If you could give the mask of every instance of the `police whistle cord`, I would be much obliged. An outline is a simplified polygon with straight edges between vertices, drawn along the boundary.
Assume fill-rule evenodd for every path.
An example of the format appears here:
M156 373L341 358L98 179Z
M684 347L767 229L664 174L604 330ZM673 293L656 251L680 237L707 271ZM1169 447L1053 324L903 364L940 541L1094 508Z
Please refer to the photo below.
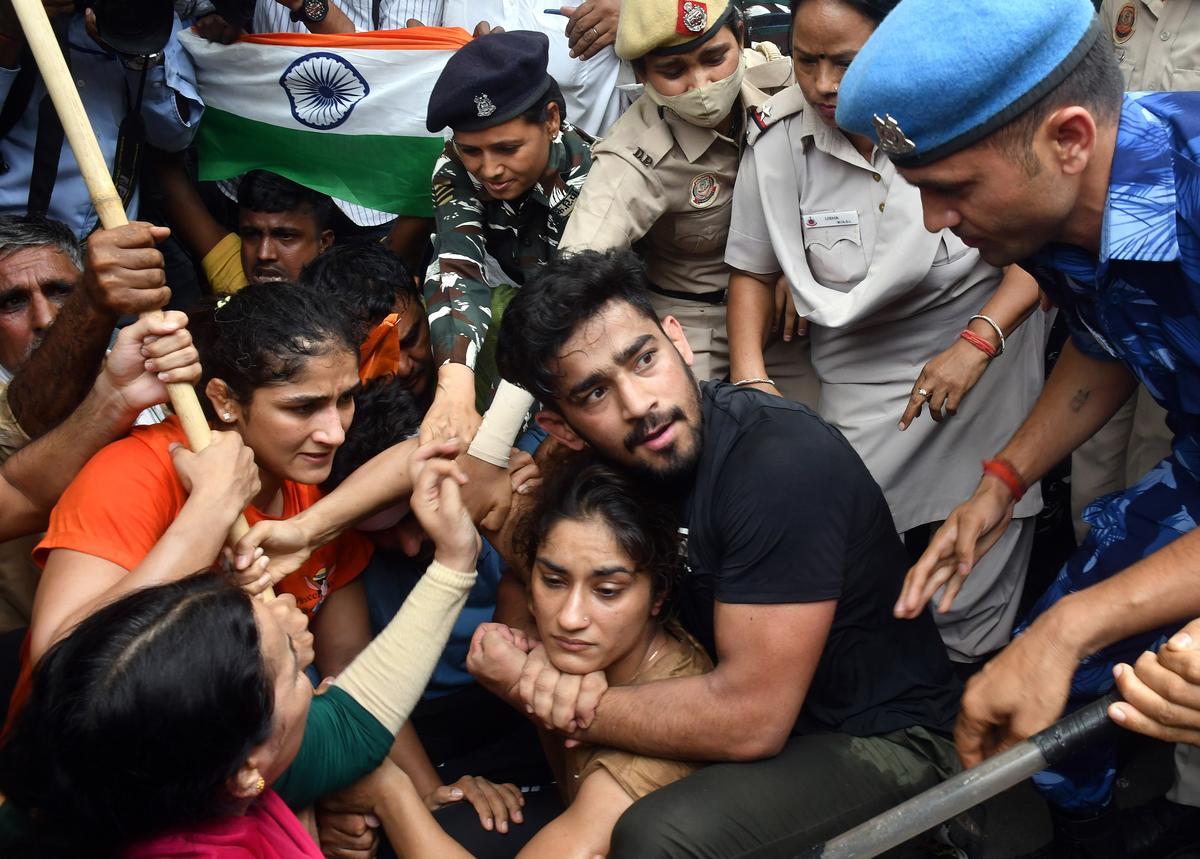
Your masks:
M822 844L813 846L797 859L868 859L879 855L925 832L1013 786L1047 767L1057 764L1115 729L1107 714L1108 707L1121 699L1117 692L1113 692L1064 718L1030 738L970 769L965 771Z
M26 40L40 72L102 225L106 229L113 229L129 223L125 211L46 12L41 0L11 0ZM194 389L185 382L167 385L172 407L179 418L192 451L200 451L210 444L211 432ZM241 514L230 530L230 541L236 543L248 530L246 519ZM263 596L271 599L274 593L269 589ZM161 315L160 309L142 315Z

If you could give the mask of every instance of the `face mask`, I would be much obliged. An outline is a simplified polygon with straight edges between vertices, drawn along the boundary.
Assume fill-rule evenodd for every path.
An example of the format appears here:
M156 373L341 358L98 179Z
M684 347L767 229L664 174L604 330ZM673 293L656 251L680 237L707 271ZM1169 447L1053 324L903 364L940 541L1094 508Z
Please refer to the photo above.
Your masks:
M725 119L739 95L746 68L744 54L736 70L724 79L709 83L681 94L672 96L662 95L647 81L644 91L655 104L671 110L687 122L705 128L714 128Z

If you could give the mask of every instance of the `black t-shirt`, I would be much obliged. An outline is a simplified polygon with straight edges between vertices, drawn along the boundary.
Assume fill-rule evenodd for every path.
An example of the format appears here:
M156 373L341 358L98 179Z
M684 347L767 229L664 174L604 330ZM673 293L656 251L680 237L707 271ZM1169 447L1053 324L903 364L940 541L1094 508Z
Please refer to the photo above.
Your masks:
M831 730L866 737L918 725L941 731L951 730L961 691L929 611L914 620L897 620L892 613L908 564L883 494L855 451L841 435L806 407L760 392L720 382L704 382L702 389L704 442L691 495L683 501L683 521L687 522L690 571L681 595L681 620L716 659L713 626L714 601L730 604L776 604L838 600L832 626L795 729L799 733Z

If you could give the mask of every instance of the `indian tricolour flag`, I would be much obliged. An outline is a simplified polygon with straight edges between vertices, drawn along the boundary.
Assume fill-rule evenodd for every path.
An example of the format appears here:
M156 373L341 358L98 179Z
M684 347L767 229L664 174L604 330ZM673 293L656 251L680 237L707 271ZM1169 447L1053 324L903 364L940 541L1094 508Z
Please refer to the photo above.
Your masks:
M430 92L449 56L471 38L462 29L430 27L336 35L278 33L245 36L229 46L209 42L191 31L179 34L195 63L200 94L206 106L197 139L202 180L226 179L256 168L267 169L336 198L393 214L428 216L432 211L430 179L433 165L445 142L441 136L427 132L425 120Z

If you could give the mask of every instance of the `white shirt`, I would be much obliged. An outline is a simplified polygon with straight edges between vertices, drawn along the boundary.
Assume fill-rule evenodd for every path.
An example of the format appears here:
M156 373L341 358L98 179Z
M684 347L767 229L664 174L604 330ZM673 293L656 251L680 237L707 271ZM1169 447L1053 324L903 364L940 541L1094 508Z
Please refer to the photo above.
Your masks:
M591 135L599 137L606 134L623 109L622 95L618 90L623 65L610 46L585 62L571 57L565 30L568 19L558 14L547 14L543 10L557 7L556 3L543 0L445 0L442 26L458 26L471 33L479 22L485 20L493 26L501 26L506 30L528 30L546 33L550 40L548 73L560 84L567 106L567 115L571 122Z

